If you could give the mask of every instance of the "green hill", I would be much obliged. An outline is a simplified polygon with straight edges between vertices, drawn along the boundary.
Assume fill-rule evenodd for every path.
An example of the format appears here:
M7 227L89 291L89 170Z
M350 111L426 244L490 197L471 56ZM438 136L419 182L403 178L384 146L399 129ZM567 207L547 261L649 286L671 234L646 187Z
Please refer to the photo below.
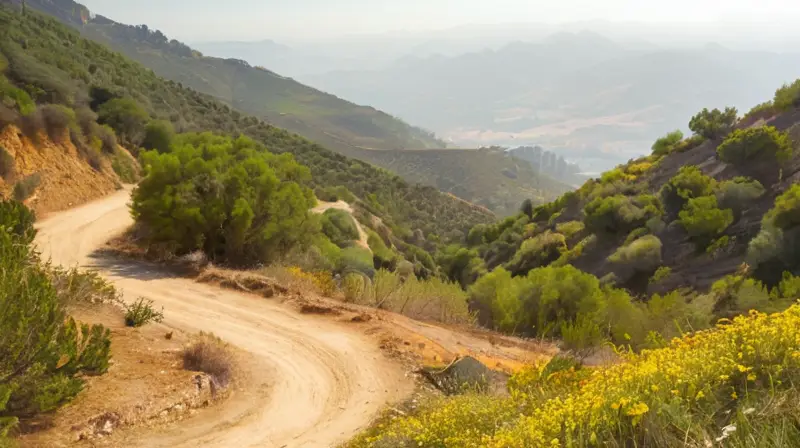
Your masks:
M501 216L506 216L516 213L523 202L528 198L536 204L545 203L572 189L567 185L536 172L530 163L508 156L501 150L484 149L470 150L453 149L435 150L431 149L414 151L379 151L361 150L354 152L353 156L398 173L406 180L434 186L440 190L486 208Z
M243 60L207 57L176 40L169 40L163 33L149 29L146 25L132 26L121 24L102 16L92 16L87 8L70 0L30 0L28 6L47 13L76 28L86 37L105 44L150 68L158 75L202 93L210 95L237 110L259 117L274 125L299 134L345 155L367 161L396 173L409 182L418 182L442 189L468 201L474 201L502 215L513 212L524 199L533 197L537 204L550 199L564 191L563 186L528 170L516 179L505 178L501 172L515 169L512 163L471 151L457 151L446 158L456 163L463 172L453 171L452 165L436 163L442 153L423 155L415 151L407 153L400 150L412 150L444 148L445 144L426 131L411 126L371 107L359 106L302 84L261 67L252 67ZM470 186L478 176L485 179L487 188ZM371 150L392 150L390 157L387 153L373 154ZM188 128L179 121L177 126L179 131ZM487 160L492 168L484 169Z
M86 108L103 99L129 97L142 106L151 118L166 120L182 131L209 131L237 136L242 133L263 144L273 153L290 153L301 163L309 167L313 177L310 187L317 188L343 186L362 200L365 206L401 235L409 235L418 230L429 240L445 242L460 238L474 224L491 221L492 214L426 186L411 185L394 175L363 162L345 157L299 136L239 112L211 97L157 76L154 72L100 44L84 38L76 31L47 16L29 10L25 15L20 14L19 9L0 6L0 60L8 60L6 75L11 83L22 88L40 104L55 103L74 109Z
M28 6L52 15L76 28L85 36L105 44L150 68L158 75L214 97L239 110L259 117L279 127L292 131L335 150L345 153L355 147L390 149L415 148L442 148L445 144L429 132L416 128L371 107L361 106L304 85L260 67L253 67L241 60L207 57L176 40L170 40L161 31L150 30L146 25L132 26L122 24L101 16L92 16L87 8L71 0L28 0Z

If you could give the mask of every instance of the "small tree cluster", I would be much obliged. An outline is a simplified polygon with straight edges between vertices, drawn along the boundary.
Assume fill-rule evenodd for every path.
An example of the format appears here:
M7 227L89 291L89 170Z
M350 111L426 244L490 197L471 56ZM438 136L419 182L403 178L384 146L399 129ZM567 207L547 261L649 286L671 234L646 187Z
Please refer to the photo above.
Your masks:
M683 139L684 135L680 130L676 130L656 140L652 147L652 154L658 156L663 156L672 152Z
M774 160L780 163L784 162L790 158L792 153L792 143L788 133L778 131L774 126L762 126L754 128L737 129L730 134L716 150L720 159L727 163L742 167L759 160Z
M162 154L156 151L145 152L141 156L146 175L133 194L132 213L149 244L160 244L179 255L201 250L212 260L220 260L239 265L262 263L272 260L279 254L288 252L293 246L307 241L316 231L308 210L315 204L312 191L301 184L310 178L308 170L295 162L291 155L273 155L252 140L244 137L235 139L207 134L186 134L177 138L172 151Z
M664 215L661 204L657 197L649 195L642 195L632 198L627 196L618 195L609 197L596 199L588 203L584 209L584 222L588 230L592 232L626 233L636 228L644 225L651 219Z
M717 184L714 179L706 175L696 166L691 165L682 167L675 176L668 181L662 188L660 194L667 212L673 215L683 208L689 199L705 196L713 194Z
M684 209L679 214L679 222L691 237L697 241L704 247L712 241L733 223L734 217L732 210L728 209L719 209L716 196L703 196L696 198L690 199Z
M718 109L709 110L705 108L691 119L689 125L690 130L696 134L710 140L718 139L727 135L733 128L737 121L737 109L732 107L726 107L723 112Z

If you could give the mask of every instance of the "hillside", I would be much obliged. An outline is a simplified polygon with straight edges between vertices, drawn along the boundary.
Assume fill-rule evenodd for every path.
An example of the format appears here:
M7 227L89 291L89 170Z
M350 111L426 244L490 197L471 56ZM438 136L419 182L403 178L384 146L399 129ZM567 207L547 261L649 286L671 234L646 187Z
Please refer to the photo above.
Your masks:
M685 128L685 117L704 107L719 107L725 104L747 109L769 95L775 86L795 78L800 71L797 54L734 50L712 45L696 49L642 48L628 47L593 33L560 33L536 43L516 42L502 48L451 56L406 57L398 60L390 67L377 70L344 70L303 77L302 81L321 89L359 101L364 101L433 130L444 138L466 146L522 144L538 144L576 162L591 172L603 171L640 154L666 129Z
M536 204L546 203L573 188L537 172L529 162L507 156L502 150L481 149L475 150L448 149L444 150L393 151L363 151L353 152L353 156L393 171L409 181L430 185L470 202L484 207L501 216L511 215L518 211L520 204L529 198Z
M493 219L491 213L473 207L429 187L408 184L399 178L365 163L342 156L300 137L233 110L228 106L208 96L159 77L150 70L101 45L81 37L77 32L43 15L30 11L24 16L17 10L1 7L0 15L0 51L9 62L6 75L14 83L31 91L39 103L61 103L74 108L85 107L112 99L134 99L149 118L170 121L176 129L187 131L209 131L234 135L244 134L253 138L275 153L290 153L301 163L310 168L312 176L308 186L315 188L343 186L358 197L364 199L366 207L383 219L384 223L404 235L419 229L425 237L444 242L460 237L472 225ZM130 137L136 141L138 134Z
M75 27L85 36L105 44L150 68L158 75L212 96L237 109L341 152L357 147L389 149L443 147L444 143L428 132L411 126L389 115L371 107L360 106L304 85L263 68L252 66L241 60L206 57L178 41L168 39L161 31L151 30L145 25L131 26L115 22L109 18L94 15L85 7L71 0L33 0L27 2L28 6L50 14Z

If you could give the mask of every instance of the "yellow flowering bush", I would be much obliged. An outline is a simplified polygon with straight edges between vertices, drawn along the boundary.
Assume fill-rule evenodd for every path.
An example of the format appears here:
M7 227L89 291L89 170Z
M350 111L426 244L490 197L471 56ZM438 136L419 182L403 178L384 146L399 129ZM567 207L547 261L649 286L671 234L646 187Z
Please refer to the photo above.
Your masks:
M307 272L299 267L294 266L288 268L289 273L298 280L302 282L307 282L313 285L321 295L330 297L338 290L330 272L326 271Z
M596 369L563 369L548 375L546 379L555 380L551 387L559 392L554 396L543 392L543 369L535 368L521 372L511 380L509 398L497 398L466 396L443 401L419 414L394 420L367 438L359 438L353 446L505 447L587 446L718 446L712 442L728 438L732 446L748 446L743 437L752 433L757 420L769 441L781 440L780 431L790 431L800 441L800 433L797 429L800 413L774 413L764 418L777 403L794 403L798 394L794 387L800 378L800 305L794 305L785 311L769 315L753 311L748 315L720 321L716 328L674 339L666 348L644 351L639 354L623 353L624 363ZM750 415L755 407L764 407L764 411ZM390 436L397 444L387 444ZM788 418L788 423L775 418Z

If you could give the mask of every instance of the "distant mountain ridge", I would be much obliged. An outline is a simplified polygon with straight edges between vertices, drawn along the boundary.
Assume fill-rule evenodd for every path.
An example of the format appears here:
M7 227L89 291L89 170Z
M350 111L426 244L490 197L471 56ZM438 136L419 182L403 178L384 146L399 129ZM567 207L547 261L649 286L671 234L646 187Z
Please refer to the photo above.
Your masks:
M253 67L243 60L206 57L182 43L144 25L132 26L121 24L101 15L93 15L85 6L70 0L27 0L27 6L45 12L78 29L86 36L110 46L154 70L157 74L177 81L188 87L211 95L244 112L258 116L274 124L344 153L355 147L386 149L423 148L440 148L446 145L429 132L409 125L372 107L361 106L304 85L263 68Z
M715 45L692 49L669 49L619 44L596 33L558 33L538 42L515 42L498 49L479 51L453 56L404 57L386 69L337 71L302 78L308 84L358 101L369 98L371 104L431 129L443 138L465 147L503 145L510 141L534 141L575 161L591 171L601 171L648 152L653 141L668 129L684 128L686 117L705 107L736 106L744 111L772 94L776 87L800 75L800 58L797 54L760 51L740 51Z

